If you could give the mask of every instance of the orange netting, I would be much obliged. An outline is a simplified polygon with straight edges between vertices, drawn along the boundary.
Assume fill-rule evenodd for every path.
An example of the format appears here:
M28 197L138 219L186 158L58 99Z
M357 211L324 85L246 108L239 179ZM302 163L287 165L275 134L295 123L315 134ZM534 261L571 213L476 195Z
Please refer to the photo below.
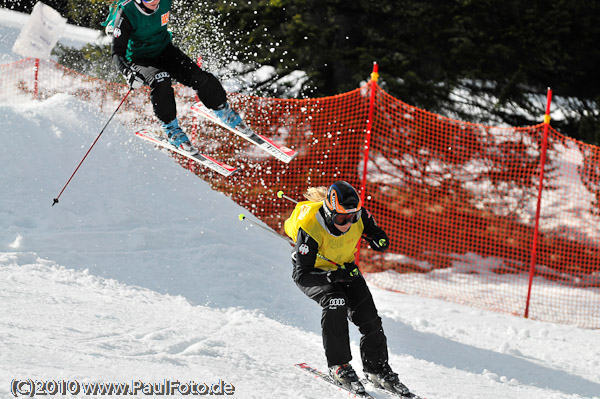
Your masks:
M188 109L196 97L188 88L176 87L180 120L202 152L243 169L228 179L183 158L180 162L279 232L294 204L275 196L278 189L299 200L307 186L327 185L340 178L360 189L363 175L365 138L371 93L374 89L373 118L365 190L367 207L391 237L391 250L381 255L362 247L359 264L370 282L386 289L455 301L484 308L523 315L527 295L537 197L543 124L522 128L493 127L457 121L407 105L383 91L374 81L351 92L327 98L288 100L230 94L233 107L245 112L247 122L258 132L299 152L298 158L286 165L250 144L193 115ZM600 328L600 153L598 148L570 139L550 128L535 272L529 317L541 320L570 323L586 327ZM56 93L68 93L96 104L109 115L127 92L127 88L78 74L50 61L40 61L36 92L34 61L29 59L0 67L0 101L23 96L45 98ZM119 114L122 121L137 127L158 123L152 115L146 90L132 92Z

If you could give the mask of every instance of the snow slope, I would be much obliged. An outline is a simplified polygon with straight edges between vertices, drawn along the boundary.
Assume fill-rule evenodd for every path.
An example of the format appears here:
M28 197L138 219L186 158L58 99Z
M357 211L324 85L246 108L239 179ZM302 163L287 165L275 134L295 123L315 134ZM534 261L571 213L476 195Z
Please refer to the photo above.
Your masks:
M238 213L251 214L181 167L165 154L140 141L117 122L110 125L55 207L50 205L107 119L85 103L66 95L57 95L41 102L0 103L0 158L2 162L0 212L0 398L13 397L10 391L14 379L129 383L133 381L156 382L174 380L213 384L221 380L235 387L234 398L317 398L346 396L295 371L293 363L305 361L324 369L325 361L320 344L320 308L301 294L291 279L288 243L247 222L238 221ZM389 341L391 364L408 386L428 398L600 398L600 331L540 322L372 288ZM352 328L354 367L360 371L356 329ZM2 49L13 46L6 43L8 25L0 26Z

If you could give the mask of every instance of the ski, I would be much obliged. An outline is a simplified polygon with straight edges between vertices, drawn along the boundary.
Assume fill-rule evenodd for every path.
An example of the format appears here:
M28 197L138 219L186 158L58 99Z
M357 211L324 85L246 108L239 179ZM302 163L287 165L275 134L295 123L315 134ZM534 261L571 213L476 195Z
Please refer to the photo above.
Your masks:
M307 372L311 375L336 387L347 392L357 398L376 399L365 391L360 392L355 390L350 387L345 386L337 383L327 374L319 370L312 367L305 363L301 363L294 365L298 368Z
M371 387L376 390L380 392L385 393L394 397L406 399L425 399L411 392L407 394L403 394L399 392L395 391L391 391L378 386L376 386L372 383L366 378L364 378L359 381L363 384L363 385Z
M255 132L250 136L248 136L235 129L230 127L224 123L209 109L200 102L198 102L191 106L191 110L208 120L213 122L239 136L256 145L276 158L281 161L288 163L294 159L298 153L295 151L285 146L277 144L268 138Z
M239 169L220 162L209 156L199 153L192 155L182 150L177 148L149 131L145 129L135 132L136 136L161 147L177 153L197 162L202 165L213 170L222 175L228 177L234 173Z

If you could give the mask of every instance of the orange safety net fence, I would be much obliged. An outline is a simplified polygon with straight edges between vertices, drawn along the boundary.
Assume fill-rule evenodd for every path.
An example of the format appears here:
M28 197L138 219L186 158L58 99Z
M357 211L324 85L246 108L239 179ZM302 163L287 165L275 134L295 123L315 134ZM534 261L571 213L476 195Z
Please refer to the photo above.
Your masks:
M374 93L372 126L366 179L365 204L391 238L391 249L382 255L362 246L359 263L369 282L385 289L446 300L522 316L527 296L539 177L543 125L516 128L496 127L457 121L410 106L387 94L373 81L355 90L332 97L296 100L267 98L230 94L232 106L245 113L245 119L257 132L300 152L290 164L282 163L247 142L194 115L188 108L195 102L195 94L187 88L176 86L180 121L201 151L231 165L241 167L241 171L227 179L185 158L174 156L180 163L243 206L279 233L294 204L276 196L277 190L300 200L307 186L329 185L340 178L361 189L365 164L365 139L372 89ZM574 324L592 328L600 328L600 152L598 147L587 145L560 134L550 127L537 252L529 317L540 320ZM33 59L0 66L0 101L17 101L21 98L46 98L57 93L67 93L97 105L103 112L110 115L127 91L126 87L81 75L50 61L40 61L37 78ZM117 117L133 129L159 125L151 111L147 89L132 92Z

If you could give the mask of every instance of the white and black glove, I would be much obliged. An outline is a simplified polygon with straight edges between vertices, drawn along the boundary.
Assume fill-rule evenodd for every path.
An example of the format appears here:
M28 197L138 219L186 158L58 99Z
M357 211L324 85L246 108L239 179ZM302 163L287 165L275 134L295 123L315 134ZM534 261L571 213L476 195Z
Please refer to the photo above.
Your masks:
M145 80L138 66L134 64L132 64L123 71L123 75L128 84L131 89L138 89L144 84Z
M362 238L366 240L369 244L372 249L379 252L382 252L388 249L390 243L388 237L384 231L379 229L379 232L374 232L372 236L363 235Z
M372 249L379 252L385 251L388 247L389 246L389 242L387 238L380 237L380 238L371 239L367 239Z

